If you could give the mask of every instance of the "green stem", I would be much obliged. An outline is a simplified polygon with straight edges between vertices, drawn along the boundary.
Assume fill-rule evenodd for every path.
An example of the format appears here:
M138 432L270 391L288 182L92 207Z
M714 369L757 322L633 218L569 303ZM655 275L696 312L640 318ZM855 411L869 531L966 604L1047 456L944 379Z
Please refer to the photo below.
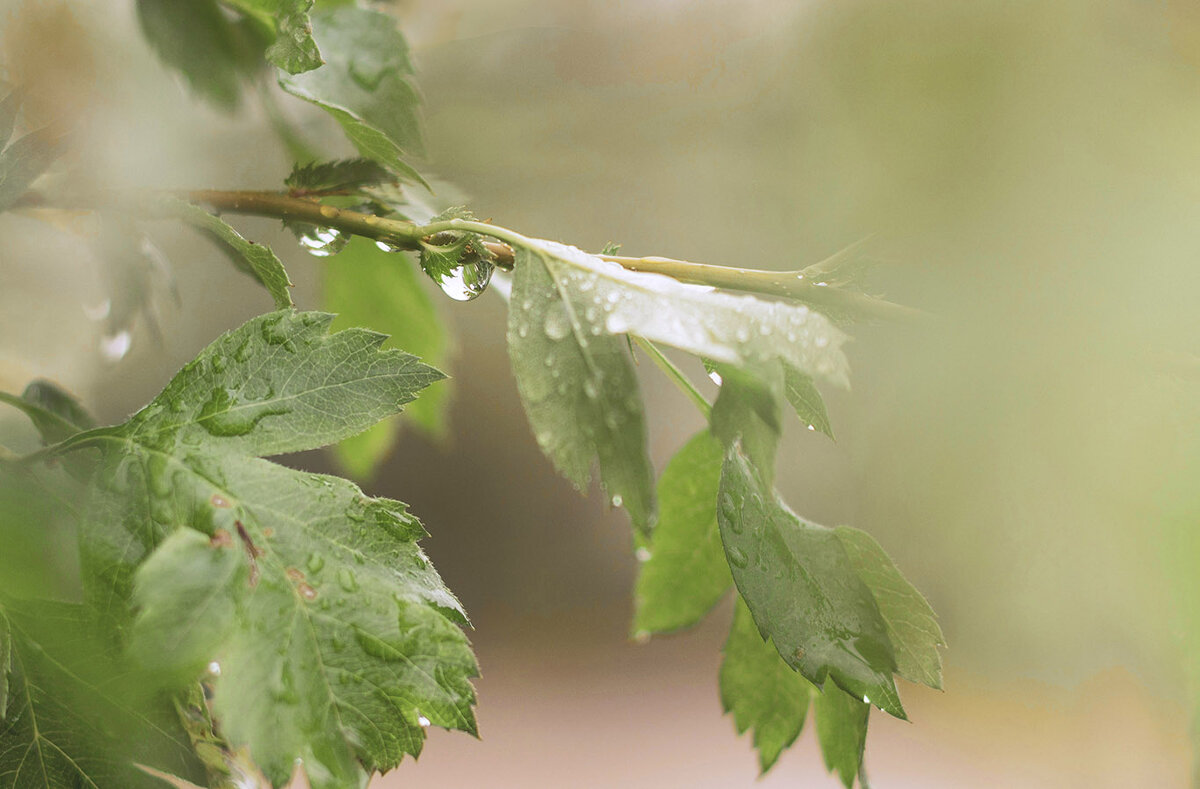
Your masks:
M634 341L669 378L673 380L680 390L691 399L707 420L711 414L711 406L686 375L651 342L639 336L630 335Z

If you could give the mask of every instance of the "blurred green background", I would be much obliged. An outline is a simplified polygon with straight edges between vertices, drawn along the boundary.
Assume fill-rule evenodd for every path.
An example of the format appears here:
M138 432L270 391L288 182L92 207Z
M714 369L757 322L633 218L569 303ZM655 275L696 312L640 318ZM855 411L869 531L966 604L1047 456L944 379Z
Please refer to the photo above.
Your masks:
M868 236L872 290L939 315L936 327L855 326L853 390L827 393L838 443L795 429L783 446L777 483L795 510L823 524L847 523L872 532L939 612L949 643L945 694L902 687L912 724L874 716L866 763L878 786L1067 787L1185 786L1191 774L1190 732L1200 628L1200 5L1180 0L933 0L747 1L444 0L393 4L413 42L426 104L429 161L423 169L460 187L477 213L509 228L594 249L618 240L624 251L759 268L798 268ZM439 445L411 433L366 490L407 500L432 533L426 549L476 621L482 742L435 732L423 757L380 784L747 787L756 783L753 754L720 713L715 680L727 609L694 632L639 646L626 640L634 563L628 526L596 493L581 499L540 455L524 421L504 350L504 302L491 293L471 304L439 303L459 337L449 438ZM48 116L67 116L81 128L67 161L95 185L273 188L291 165L254 97L233 117L198 104L140 40L131 3L0 3L7 73L39 75ZM270 306L268 298L196 237L169 226L152 229L178 280L179 302L160 292L161 343L141 323L126 359L111 364L97 350L103 330L83 310L104 300L106 285L83 219L66 232L34 215L0 216L0 389L19 390L33 376L49 376L78 391L105 420L118 420L153 396L176 368L221 331ZM651 365L640 366L659 468L702 421ZM237 226L276 249L292 271L300 307L319 307L319 259L308 257L272 222L245 220ZM809 731L761 785L829 785ZM348 149L319 113L280 96L280 106L308 139L334 154ZM329 471L326 454L295 459ZM6 413L2 429L30 440Z

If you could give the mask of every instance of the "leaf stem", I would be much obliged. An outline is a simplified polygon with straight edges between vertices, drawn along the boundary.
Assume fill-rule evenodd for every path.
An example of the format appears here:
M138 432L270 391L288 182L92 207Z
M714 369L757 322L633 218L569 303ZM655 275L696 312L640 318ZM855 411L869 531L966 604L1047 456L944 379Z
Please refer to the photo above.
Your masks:
M707 420L711 414L711 406L690 380L656 345L642 337L635 335L630 335L633 340L669 378L673 380L680 390L691 399Z

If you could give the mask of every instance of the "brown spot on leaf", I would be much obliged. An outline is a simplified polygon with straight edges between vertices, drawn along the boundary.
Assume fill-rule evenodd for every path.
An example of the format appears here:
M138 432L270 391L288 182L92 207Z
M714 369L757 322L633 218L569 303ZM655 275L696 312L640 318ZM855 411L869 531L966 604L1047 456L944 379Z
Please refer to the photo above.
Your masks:
M294 567L288 567L285 572L288 578L293 581L303 581L305 578L305 574L301 571Z
M212 547L227 547L233 544L232 536L226 529L217 529L209 540Z
M230 508L231 504L228 500L219 494L213 494L210 501L213 506L219 508Z
M312 600L316 598L318 594L316 590L313 587L306 583L299 583L296 588L302 597L307 600Z

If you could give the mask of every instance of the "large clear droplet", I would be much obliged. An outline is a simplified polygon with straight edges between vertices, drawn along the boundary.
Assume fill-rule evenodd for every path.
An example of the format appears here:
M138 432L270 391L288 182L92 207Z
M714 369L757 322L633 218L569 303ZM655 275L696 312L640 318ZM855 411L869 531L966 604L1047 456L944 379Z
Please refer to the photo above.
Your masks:
M298 237L299 243L314 256L321 257L331 256L341 251L347 244L350 239L334 228L317 226L313 225L301 232Z
M431 272L430 276L447 296L458 301L467 301L475 299L485 291L491 279L494 267L490 262L476 261L471 263L457 266L437 275Z
M378 249L384 252L391 253L403 251L403 248L388 241L382 240L376 240L375 244Z

